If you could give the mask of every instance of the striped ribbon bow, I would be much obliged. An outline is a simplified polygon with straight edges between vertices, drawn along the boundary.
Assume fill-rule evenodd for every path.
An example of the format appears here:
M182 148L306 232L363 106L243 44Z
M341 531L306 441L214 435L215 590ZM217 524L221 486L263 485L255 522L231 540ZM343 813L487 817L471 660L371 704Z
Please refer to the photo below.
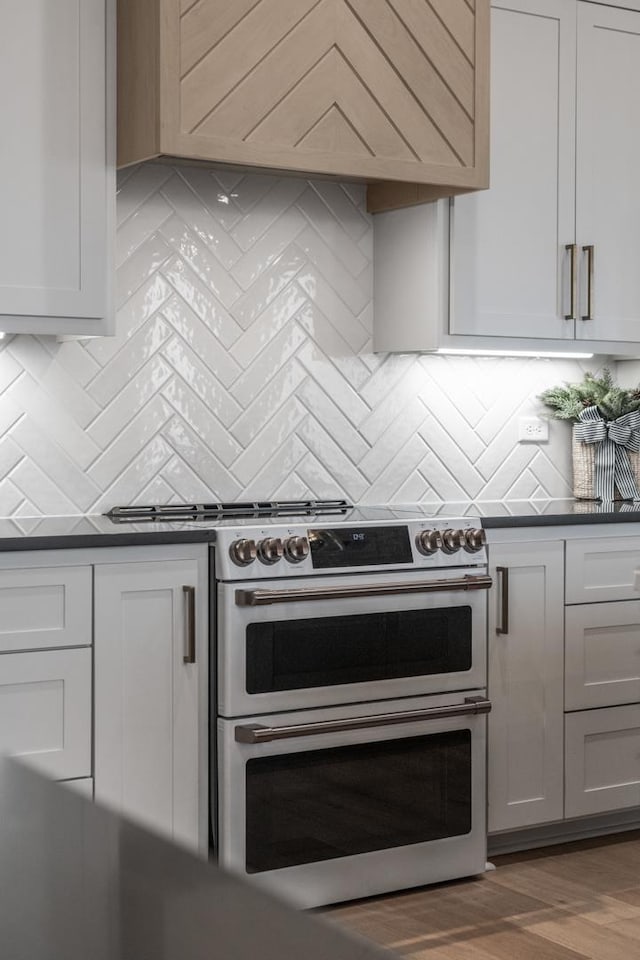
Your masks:
M634 473L630 464L627 450L640 451L640 411L635 411L608 422L603 419L597 406L590 406L580 412L575 430L575 437L582 442L599 444L595 449L594 495L600 500L609 501L614 500L614 486L618 489L623 498L627 500L640 500L640 494Z

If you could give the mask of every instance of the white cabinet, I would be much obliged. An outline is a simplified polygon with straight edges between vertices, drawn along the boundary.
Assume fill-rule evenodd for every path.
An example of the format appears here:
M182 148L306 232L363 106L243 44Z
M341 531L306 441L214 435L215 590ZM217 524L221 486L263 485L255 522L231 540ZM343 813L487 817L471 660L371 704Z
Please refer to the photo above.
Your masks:
M97 563L95 570L95 798L181 843L206 852L208 835L207 780L207 613L206 548L194 548L186 558L137 562Z
M640 100L640 16L637 12L572 0L494 0L492 11L492 163L491 190L474 198L453 200L451 260L452 290L450 333L574 341L578 350L583 341L625 341L640 344L640 278L636 266L640 252L640 196L635 159L640 152L640 127L630 122Z
M0 332L101 335L112 331L111 283L115 193L113 150L113 76L115 3L109 0L0 0L0 210Z
M566 716L566 793L565 816L572 817L606 812L640 805L640 704L571 713Z
M640 254L640 198L636 159L640 152L640 126L631 122L640 101L640 12L577 0L493 0L491 27L491 180L490 189L415 210L379 215L374 221L375 350L485 349L612 353L631 356L640 353L640 275L636 267Z
M41 772L55 779L91 777L91 651L88 647L80 649L0 654L0 751L19 756Z
M608 812L640 805L640 582L640 537L634 536L576 539L567 543L565 642L565 817L573 817Z
M0 571L0 751L19 756L47 775L59 780L90 777L92 772L92 595L91 565L81 563L37 566L39 554L4 554Z
M495 583L489 615L488 636L489 677L488 688L492 703L488 732L488 762L489 832L495 832L561 819L563 812L563 541L542 541L490 545L490 573Z

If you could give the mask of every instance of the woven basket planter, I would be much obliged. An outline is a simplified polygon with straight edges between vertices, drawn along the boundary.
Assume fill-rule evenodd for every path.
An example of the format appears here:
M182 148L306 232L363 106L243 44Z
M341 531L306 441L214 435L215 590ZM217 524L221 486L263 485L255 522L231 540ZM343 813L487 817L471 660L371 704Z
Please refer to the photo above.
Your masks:
M597 444L584 442L576 438L576 425L574 424L572 431L573 490L574 497L578 499L591 500L599 499L595 496L594 487L595 461L595 453ZM640 452L627 451L629 462L639 488L640 488ZM614 500L624 500L616 487Z

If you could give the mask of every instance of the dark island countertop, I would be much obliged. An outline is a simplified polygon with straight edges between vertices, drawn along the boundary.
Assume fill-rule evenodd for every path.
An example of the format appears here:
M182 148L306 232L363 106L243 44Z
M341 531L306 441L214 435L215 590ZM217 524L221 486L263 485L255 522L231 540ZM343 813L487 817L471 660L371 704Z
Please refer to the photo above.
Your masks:
M0 518L0 551L12 551L112 547L192 543L214 543L219 525L234 522L211 519L196 521L114 523L107 515L64 516ZM612 503L576 500L568 499L537 500L469 501L391 505L384 513L377 508L364 506L352 514L359 514L361 519L375 520L378 514L388 519L390 513L399 519L417 515L437 519L479 517L484 528L491 529L589 524L632 523L640 521L640 502L617 501Z

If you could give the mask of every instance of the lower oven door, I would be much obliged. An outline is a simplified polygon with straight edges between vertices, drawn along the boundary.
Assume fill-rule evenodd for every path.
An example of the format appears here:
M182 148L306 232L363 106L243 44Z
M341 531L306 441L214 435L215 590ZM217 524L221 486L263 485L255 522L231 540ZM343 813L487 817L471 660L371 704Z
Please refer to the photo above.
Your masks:
M219 762L218 773L218 854L221 865L247 877L305 908L484 872L486 857L486 714L491 707L482 690L472 697L450 696L423 697L373 704L250 718L218 721Z
M218 714L233 717L481 688L486 684L486 628L487 590L491 583L484 567L434 571L408 571L402 574L332 576L261 582L250 585L219 583L217 597Z

